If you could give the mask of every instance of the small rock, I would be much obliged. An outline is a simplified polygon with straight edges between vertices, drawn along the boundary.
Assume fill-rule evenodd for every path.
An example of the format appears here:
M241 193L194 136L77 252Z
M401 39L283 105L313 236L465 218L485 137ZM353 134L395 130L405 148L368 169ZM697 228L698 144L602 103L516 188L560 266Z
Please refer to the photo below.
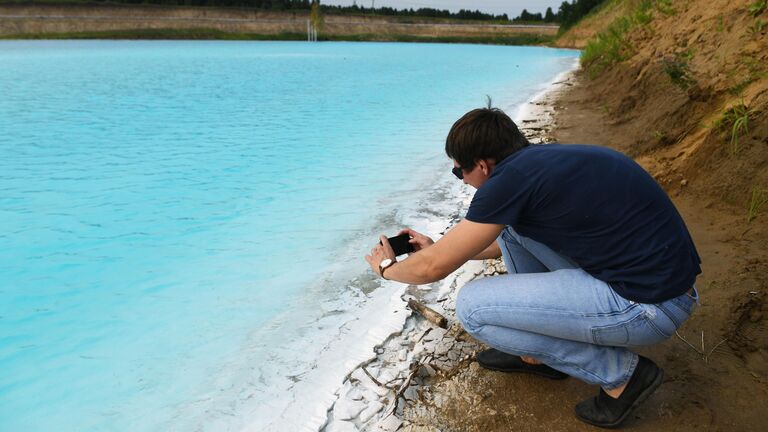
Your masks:
M357 387L353 387L347 392L345 397L348 399L358 401L363 399L363 395L362 391L358 388Z
M403 418L406 405L405 403L401 404L398 404L395 411L395 416L399 418Z
M435 360L434 364L441 372L445 372L451 370L451 366L448 362L441 359L437 360Z
M406 400L412 401L416 401L419 397L417 388L413 386L409 386L403 393L403 397L404 396Z
M371 381L369 377L363 372L362 368L359 368L355 370L350 374L350 379L366 384L370 382Z
M407 355L408 353L407 349L401 349L398 353L398 360L400 361L404 361L407 359Z
M394 416L390 415L380 422L378 425L379 430L389 432L393 432L399 429L403 425L403 421Z
M381 398L380 397L376 392L371 389L373 388L366 388L363 392L364 399L368 401L377 401Z
M351 420L355 418L366 408L366 404L360 401L355 401L342 398L335 403L333 407L333 415L335 419L344 420Z
M385 370L380 373L380 374L377 378L379 382L386 385L392 381L396 376L390 371Z
M362 423L366 423L375 415L384 408L384 404L380 402L372 402L360 413L359 418Z
M682 186L686 186L688 183L687 179L684 179L680 181L680 185Z
M376 385L372 387L373 391L379 396L379 398L383 397L387 395L392 391L388 389L387 388Z
M446 341L441 341L441 342L437 344L434 351L436 355L441 356L445 354L452 348L453 344L452 342Z
M436 372L434 368L429 365L422 365L419 370L419 375L423 377L430 376L435 376Z
M441 340L445 335L447 331L446 329L440 328L434 328L426 338L429 337L429 340Z

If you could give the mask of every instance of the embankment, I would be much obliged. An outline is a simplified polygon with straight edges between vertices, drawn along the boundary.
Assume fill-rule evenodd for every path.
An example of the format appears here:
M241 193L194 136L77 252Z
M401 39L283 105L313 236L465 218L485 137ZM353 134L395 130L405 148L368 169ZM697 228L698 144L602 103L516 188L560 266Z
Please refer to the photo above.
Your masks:
M88 36L144 38L168 37L175 38L297 39L306 39L309 11L279 12L249 9L194 7L176 7L137 5L70 5L9 3L0 5L0 38L61 37L79 37ZM421 19L358 15L326 15L320 38L330 40L416 40L459 41L503 43L536 43L550 40L557 34L558 26L537 26L494 24L466 21Z

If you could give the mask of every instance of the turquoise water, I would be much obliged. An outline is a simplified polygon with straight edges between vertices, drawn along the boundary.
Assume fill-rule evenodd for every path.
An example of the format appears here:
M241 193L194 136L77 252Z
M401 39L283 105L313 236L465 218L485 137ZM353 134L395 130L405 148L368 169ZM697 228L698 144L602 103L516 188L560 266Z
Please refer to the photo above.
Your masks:
M361 259L380 231L395 228L404 209L409 209L437 180L444 181L452 164L443 155L443 139L453 121L491 95L498 106L512 110L573 64L577 52L539 48L422 44L252 42L95 41L0 41L0 372L0 431L178 430L192 411L204 430L229 430L232 424L219 420L209 426L195 403L234 391L218 377L224 371L267 359L277 374L290 356L254 346L253 332L261 332L260 340L307 338L307 352L312 352L315 327L292 332L276 317L313 307L353 280L365 285L366 263ZM259 422L235 411L239 424Z

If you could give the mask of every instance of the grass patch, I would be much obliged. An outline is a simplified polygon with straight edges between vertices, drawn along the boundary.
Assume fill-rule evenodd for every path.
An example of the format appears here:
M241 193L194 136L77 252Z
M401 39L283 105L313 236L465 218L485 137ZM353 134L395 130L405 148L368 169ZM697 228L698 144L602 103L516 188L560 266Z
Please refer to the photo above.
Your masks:
M654 4L649 0L644 0L639 2L632 12L627 15L618 18L604 31L599 33L588 42L581 56L580 62L592 78L596 77L613 65L629 58L634 52L634 48L628 40L629 32L636 27L648 24L652 19L651 10Z
M673 83L684 90L687 90L692 85L696 83L692 76L688 63L693 55L693 51L689 50L681 54L676 54L673 56L665 56L662 60L662 65L665 72L670 78Z
M716 120L715 127L722 131L728 131L731 137L729 151L731 155L737 154L739 150L739 138L749 132L749 119L755 113L742 102L730 108L724 112L720 119Z
M748 28L748 31L753 35L757 35L761 33L762 33L763 29L765 26L765 22L759 19L756 19L753 25Z
M733 86L728 89L729 93L734 96L738 96L742 94L743 90L756 80L751 75L746 78L740 82Z
M737 83L730 87L728 91L734 96L738 96L752 83L759 80L768 78L768 71L763 62L752 56L744 55L740 57L740 62L746 69L746 76ZM738 71L735 69L725 75L730 79L735 79Z
M756 186L752 188L752 192L749 204L748 206L747 221L750 222L756 218L761 211L763 206L768 202L768 189L760 188Z
M748 11L751 16L756 17L765 11L768 4L768 0L756 0L749 6Z
M657 0L655 4L656 9L663 14L669 16L676 15L677 11L674 7L673 0Z

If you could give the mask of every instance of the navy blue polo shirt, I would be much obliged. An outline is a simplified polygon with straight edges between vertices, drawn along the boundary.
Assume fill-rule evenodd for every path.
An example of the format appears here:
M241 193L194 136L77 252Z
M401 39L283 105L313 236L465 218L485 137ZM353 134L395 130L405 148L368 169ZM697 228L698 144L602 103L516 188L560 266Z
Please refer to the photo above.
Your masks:
M570 258L592 276L608 283L623 298L644 303L657 303L679 296L692 288L697 274L701 273L699 256L684 222L669 198L649 174L630 158L616 151L599 146L549 144L526 147L501 161L493 170L490 177L477 191L465 218L473 222L510 225L521 235L533 239Z

